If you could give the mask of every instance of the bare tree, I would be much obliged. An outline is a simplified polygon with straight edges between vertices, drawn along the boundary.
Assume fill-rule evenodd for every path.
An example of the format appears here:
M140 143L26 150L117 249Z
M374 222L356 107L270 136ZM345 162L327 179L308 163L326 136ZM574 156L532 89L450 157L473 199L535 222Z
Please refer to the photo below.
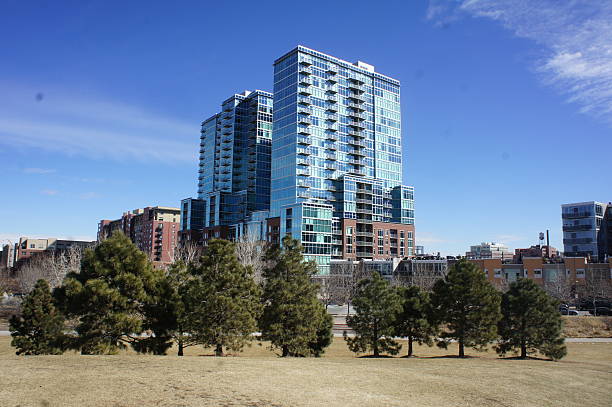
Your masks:
M202 253L202 246L199 246L195 241L189 240L181 243L174 248L173 255L173 263L178 263L176 262L181 261L185 264L191 264L197 262Z
M327 311L328 306L334 302L334 294L331 280L329 275L327 276L318 276L313 279L319 286L319 290L318 297L321 302L325 305Z
M351 261L345 261L345 262L333 264L330 268L330 274L328 278L329 290L333 301L339 304L347 304L347 316L350 312L350 306L356 294L359 281L365 278L369 278L371 274L367 270L363 262L356 263Z
M574 288L571 281L566 274L565 269L559 270L554 274L544 281L544 290L552 297L556 299L562 303L568 303L572 301L574 296Z
M417 286L425 291L431 291L436 281L445 277L448 271L448 267L447 263L437 262L428 262L416 261L411 261L403 262L393 271L392 284L402 286Z
M235 241L235 249L238 260L243 266L251 267L253 272L254 278L256 283L261 283L263 279L263 271L267 264L265 257L266 242L258 240L247 234L243 234L240 238Z
M17 279L23 293L29 293L39 279L43 279L47 281L52 289L62 284L64 279L68 273L79 273L83 252L81 247L75 245L63 250L36 253L22 264L21 264L17 271Z

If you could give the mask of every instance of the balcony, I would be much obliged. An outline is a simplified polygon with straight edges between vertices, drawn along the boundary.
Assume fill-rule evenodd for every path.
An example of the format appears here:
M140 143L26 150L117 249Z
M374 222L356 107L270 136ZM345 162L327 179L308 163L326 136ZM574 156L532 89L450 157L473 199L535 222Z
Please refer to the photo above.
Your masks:
M333 131L337 132L339 129L338 123L327 123L326 126L327 129Z
M309 66L300 66L298 70L300 75L311 75L312 73L312 68Z
M310 99L308 97L302 96L298 96L298 103L304 105L311 105Z
M594 217L593 212L569 212L567 213L562 213L562 219L572 219L581 218Z
M312 143L309 136L298 135L297 138L297 140L298 144L307 145L311 145Z
M297 186L303 188L310 188L313 186L311 180L307 179L298 178L297 181Z
M306 125L312 125L312 120L308 117L303 115L299 115L298 118L298 123Z
M336 95L332 95L328 94L326 97L326 100L331 103L337 103L338 101L338 99Z
M364 161L359 159L352 159L347 161L352 165L361 166L365 165Z
M565 232L569 232L584 231L593 230L593 225L564 225L563 227L563 231Z
M311 134L310 130L306 127L302 127L298 128L298 134L308 136L312 135Z
M358 193L360 193L372 195L373 193L373 191L369 189L359 188L357 188L356 191Z
M297 195L298 197L307 199L312 197L311 196L310 193L306 190L298 190Z
M369 199L357 198L356 201L356 203L361 204L372 204L372 200L371 198Z
M296 171L296 175L301 176L310 176L310 171L307 169L298 168Z
M297 160L297 164L300 165L308 166L312 165L312 161L310 159L306 158L298 157Z
M352 81L346 86L350 89L356 92L358 92L362 93L366 90L364 85L359 83L353 82Z
M312 94L312 92L307 88L300 88L299 91L300 94L304 96L311 96Z
M348 108L349 107L356 110L363 111L365 110L365 106L363 104L351 102L348 104Z
M350 169L348 171L349 174L360 176L364 176L366 175L364 171L360 169L354 168Z
M348 131L348 135L354 137L363 139L366 137L364 133L363 132L359 130L352 129Z
M360 129L365 129L365 125L360 121L356 120L354 120L347 123L351 126Z
M336 68L332 66L328 66L326 73L330 74L331 75L336 75L338 72L337 68Z
M368 258L373 257L373 253L372 252L358 251L356 253L357 258L358 257L366 257Z
M337 113L338 111L337 107L335 105L331 105L327 107L327 112L333 113Z
M331 160L336 161L337 159L337 158L336 154L328 153L324 155L327 160Z
M350 117L354 119L357 119L361 121L365 120L366 118L364 114L359 112L353 111L346 114Z
M338 116L335 114L327 114L326 117L327 120L333 122L337 122L338 120Z
M347 143L350 145L357 146L365 148L366 147L366 143L360 139L349 139Z
M356 236L367 237L374 237L374 233L370 231L356 231Z
M326 140L337 141L338 141L338 137L335 133L331 132L327 132L325 136Z
M311 155L311 151L307 148L302 147L298 147L297 149L297 153L301 155L307 155L305 156Z
M298 111L298 113L307 115L311 115L313 114L313 110L312 108L308 106L309 107L303 106L299 106Z
M588 244L592 244L594 240L593 238L572 238L568 239L563 239L563 243L569 245Z
M366 156L364 151L359 149L353 149L353 150L348 152L348 153L357 157L364 157ZM364 165L366 164L361 164Z
M299 62L299 63L301 66L305 66L307 67L312 65L312 61L311 61L308 59L304 59Z
M301 85L308 86L312 85L312 79L309 77L305 76L301 76L299 80L299 84Z

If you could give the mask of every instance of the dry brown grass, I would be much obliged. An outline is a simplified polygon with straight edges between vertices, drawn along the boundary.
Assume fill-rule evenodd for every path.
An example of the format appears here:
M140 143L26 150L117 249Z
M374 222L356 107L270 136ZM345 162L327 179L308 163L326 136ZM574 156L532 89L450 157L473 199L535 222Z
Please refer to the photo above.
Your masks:
M612 317L602 316L603 317L581 316L568 316L563 317L564 323L564 333L566 337L604 337L608 338L612 337Z
M612 359L612 343L585 344L568 343L569 356L559 362L536 360L500 360L492 353L470 353L474 358L462 359L441 357L456 352L456 347L445 351L436 348L416 347L417 358L364 359L353 357L339 337L322 359L280 359L263 346L253 345L238 357L210 358L212 351L188 347L186 357L166 356L142 356L128 352L114 356L80 356L73 353L60 356L17 357L9 346L10 337L0 337L0 405L5 406L236 406L319 406L323 405L384 406L610 406Z

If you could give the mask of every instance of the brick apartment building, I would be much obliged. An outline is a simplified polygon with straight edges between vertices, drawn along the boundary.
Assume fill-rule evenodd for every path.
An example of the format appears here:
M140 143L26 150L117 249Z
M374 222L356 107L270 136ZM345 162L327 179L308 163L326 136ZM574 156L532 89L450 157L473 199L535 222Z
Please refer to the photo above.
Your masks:
M37 254L45 252L52 252L66 250L72 247L76 246L82 249L95 245L95 241L85 241L51 238L36 238L20 237L18 242L13 245L3 245L0 268L10 269L17 268L26 260Z
M117 230L122 231L142 251L147 254L153 263L154 267L160 268L172 263L178 238L180 219L180 209L178 208L156 206L139 209L124 213L121 218L114 220L100 220L98 228L98 241L104 240Z

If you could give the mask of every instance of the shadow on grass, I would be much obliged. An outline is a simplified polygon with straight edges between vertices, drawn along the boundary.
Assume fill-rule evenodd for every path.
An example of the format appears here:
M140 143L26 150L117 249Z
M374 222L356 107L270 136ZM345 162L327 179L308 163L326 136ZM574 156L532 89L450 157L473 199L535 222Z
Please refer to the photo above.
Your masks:
M549 362L553 361L552 359L539 357L531 356L523 357L525 358L518 356L512 356L510 357L501 357L497 359L502 360L532 360Z
M356 358L365 359L370 358L374 359L389 358L394 358L393 356L387 355L380 355L376 356L372 355L362 355L364 356L359 356Z

